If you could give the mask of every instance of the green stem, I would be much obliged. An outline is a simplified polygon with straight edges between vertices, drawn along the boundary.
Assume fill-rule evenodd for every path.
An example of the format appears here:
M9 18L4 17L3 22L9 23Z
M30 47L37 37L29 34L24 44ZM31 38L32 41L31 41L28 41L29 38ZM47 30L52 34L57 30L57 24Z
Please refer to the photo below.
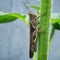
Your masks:
M51 45L52 39L54 35L55 29L52 25L52 28L50 36L49 45Z
M36 59L41 60L47 60L48 58L48 48L49 44L48 46L49 40L48 41L49 33L50 21L51 9L51 0L41 0L41 15L45 13L45 15L40 17L40 21L38 26L39 30L40 30L44 31L40 33L39 31L38 38L38 58Z

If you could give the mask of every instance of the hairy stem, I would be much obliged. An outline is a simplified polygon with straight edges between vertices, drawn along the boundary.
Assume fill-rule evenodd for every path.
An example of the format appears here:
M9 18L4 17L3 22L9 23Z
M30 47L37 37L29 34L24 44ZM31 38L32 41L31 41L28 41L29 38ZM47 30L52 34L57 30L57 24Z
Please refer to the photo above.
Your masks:
M47 60L48 58L48 48L49 44L48 46L49 42L49 39L48 41L49 36L49 32L50 22L51 8L51 0L41 0L41 15L43 14L45 15L42 16L40 17L40 21L38 26L40 32L41 30L43 31L38 33L38 58L36 59L41 60ZM44 13L45 13L46 14L44 14Z

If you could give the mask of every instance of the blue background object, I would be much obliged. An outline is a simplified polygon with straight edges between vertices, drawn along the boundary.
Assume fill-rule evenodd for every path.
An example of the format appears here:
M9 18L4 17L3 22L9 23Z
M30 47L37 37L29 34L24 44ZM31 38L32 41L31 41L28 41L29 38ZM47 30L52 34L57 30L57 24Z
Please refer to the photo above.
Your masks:
M29 27L23 22L18 19L15 21L10 23L4 24L0 24L0 60L33 60L29 58ZM0 11L12 13L10 12L16 12L26 14L28 14L28 12L26 8L24 6L23 1L25 0L0 0ZM60 36L60 31L56 30L54 35L51 47L48 60L60 60L60 45L59 47L60 43L60 39L59 41L60 37L59 34ZM53 0L52 14L53 13L59 13L60 11L60 0ZM35 0L30 1L32 0L26 0L24 1L28 4L34 4L39 5L39 1L37 0L33 1Z

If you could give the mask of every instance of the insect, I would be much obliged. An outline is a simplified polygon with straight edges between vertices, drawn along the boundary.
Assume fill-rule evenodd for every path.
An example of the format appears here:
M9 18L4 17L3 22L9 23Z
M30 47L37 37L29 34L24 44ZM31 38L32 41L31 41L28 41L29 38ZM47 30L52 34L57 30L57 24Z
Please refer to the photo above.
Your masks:
M37 17L34 13L30 12L29 11L29 15L30 19L29 18L30 22L30 50L29 54L30 58L32 58L34 54L36 44L37 34L37 29L38 31L37 24Z
M28 15L29 13L29 18L30 28L30 47L29 51L30 49L29 53L29 57L32 58L34 54L36 42L37 34L37 29L38 31L37 26L37 19L38 19L37 15L36 15L31 11L30 11L25 3L24 4L27 8L29 11Z
M24 6L25 5L29 12L28 15L29 13L29 17L30 29L30 47L29 51L30 49L29 53L29 57L32 58L34 54L34 51L36 51L37 39L38 28L37 23L38 25L38 21L37 21L40 16L38 16L31 11L30 11L28 7L24 2ZM44 15L44 14L43 13L43 15Z

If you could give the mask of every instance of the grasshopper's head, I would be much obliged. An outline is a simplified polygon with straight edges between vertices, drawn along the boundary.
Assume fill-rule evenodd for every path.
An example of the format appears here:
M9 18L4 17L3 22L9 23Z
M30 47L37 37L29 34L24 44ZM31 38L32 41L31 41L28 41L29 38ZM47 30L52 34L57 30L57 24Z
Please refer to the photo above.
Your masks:
M29 14L30 21L36 19L37 17L37 15L36 15L32 12L31 11L27 14Z

